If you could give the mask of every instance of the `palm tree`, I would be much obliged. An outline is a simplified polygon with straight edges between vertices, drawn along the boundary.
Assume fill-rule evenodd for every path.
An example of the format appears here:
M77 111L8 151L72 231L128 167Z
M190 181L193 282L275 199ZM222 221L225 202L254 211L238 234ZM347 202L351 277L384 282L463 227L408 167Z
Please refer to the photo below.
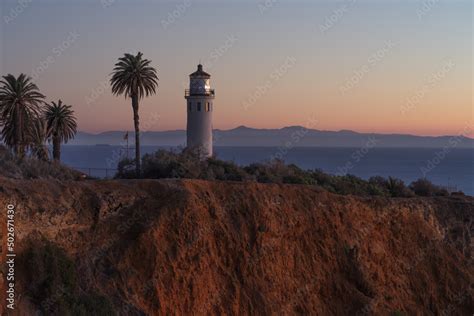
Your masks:
M3 80L0 80L0 120L3 125L2 134L2 138L6 145L13 149L17 157L22 158L24 157L27 144L28 133L32 122L38 114L40 110L40 105L43 103L44 95L40 93L38 87L25 74L20 74L17 78L10 73L6 76L2 76Z
M76 119L70 105L64 105L60 99L57 103L53 102L46 106L45 115L46 122L49 136L52 141L53 145L53 159L56 161L60 161L60 147L62 142L67 143L68 140L73 139L76 133L77 127Z
M135 131L135 161L137 178L140 177L141 162L140 147L139 116L139 100L146 96L157 93L156 92L158 78L156 73L156 69L150 66L151 61L142 58L143 54L139 51L136 56L126 53L123 57L119 58L113 70L112 77L110 81L112 88L112 93L117 96L122 94L127 98L131 98Z
M42 117L37 117L30 126L29 141L31 153L32 155L37 157L39 160L48 161L49 157L48 151L46 143L48 138L48 131L47 124L46 120Z

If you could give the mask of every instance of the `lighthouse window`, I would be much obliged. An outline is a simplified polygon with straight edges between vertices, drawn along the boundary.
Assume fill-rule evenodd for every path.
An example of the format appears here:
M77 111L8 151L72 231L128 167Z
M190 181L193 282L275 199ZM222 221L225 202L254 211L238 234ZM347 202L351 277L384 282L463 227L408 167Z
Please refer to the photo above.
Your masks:
M208 101L206 104L206 112L209 112L210 110L210 104Z
M200 113L201 109L201 104L199 101L197 104L197 111L199 111Z

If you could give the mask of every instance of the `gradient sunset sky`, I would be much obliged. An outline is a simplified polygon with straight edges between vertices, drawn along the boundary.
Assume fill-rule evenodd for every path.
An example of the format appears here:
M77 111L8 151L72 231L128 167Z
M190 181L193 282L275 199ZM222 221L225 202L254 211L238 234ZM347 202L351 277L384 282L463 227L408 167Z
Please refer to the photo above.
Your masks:
M390 0L306 1L264 0L250 1L68 0L2 0L0 31L0 74L30 74L49 101L61 98L65 103L73 105L82 131L95 132L133 129L131 101L111 95L108 80L116 59L126 52L135 53L141 50L157 69L160 80L158 94L142 101L140 110L142 130L161 130L184 129L186 125L186 111L184 93L189 75L201 60L205 70L212 75L211 84L216 90L214 128L228 129L243 125L259 128L275 128L298 125L324 130L350 129L361 132L406 133L422 135L452 135L465 134L473 136L473 23L473 5L471 0L456 0L394 1Z

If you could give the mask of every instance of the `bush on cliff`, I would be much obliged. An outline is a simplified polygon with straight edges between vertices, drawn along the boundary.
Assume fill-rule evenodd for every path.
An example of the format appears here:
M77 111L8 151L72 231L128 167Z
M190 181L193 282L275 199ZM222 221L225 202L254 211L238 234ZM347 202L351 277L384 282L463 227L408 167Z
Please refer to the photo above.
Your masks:
M383 192L383 195L387 195L393 197L413 197L415 194L410 188L405 185L404 181L393 177L389 177L388 179L378 176L369 178L369 183L374 185Z
M428 196L435 196L450 195L447 191L424 179L417 180L408 187L402 180L392 177L386 178L378 176L365 180L353 175L331 175L319 170L304 170L293 164L286 165L282 160L274 160L262 163L253 163L247 166L239 166L233 162L223 161L216 158L200 159L199 154L193 151L185 149L181 152L164 150L159 150L154 153L144 155L142 163L142 177L155 179L164 178L175 178L234 181L253 181L263 183L283 183L294 184L317 185L331 192L344 195L399 197ZM116 178L128 179L135 178L134 160L123 160L119 163Z
M318 184L327 190L334 193L341 194L345 195L350 194L366 196L373 195L388 196L389 194L376 185L353 175L335 176L329 175L320 170L312 171L312 175Z
M85 292L80 286L80 278L77 274L74 263L61 248L46 240L42 240L31 244L19 257L19 265L21 269L21 277L25 279L26 289L26 295L30 297L32 301L43 315L115 315L111 304L106 298L93 292Z
M247 175L243 169L231 162L222 161L214 158L203 160L199 159L199 155L192 151L186 150L180 153L172 151L163 150L159 150L154 153L144 155L142 162L142 177L155 179L164 178L177 178L198 179L217 180L240 181L247 180ZM129 159L125 159L119 162L116 178L128 179L135 178L134 165L134 161Z
M124 179L131 179L136 178L136 176L135 165L134 160L126 158L125 158L121 160L120 160L117 167L117 172L115 176L115 178Z
M262 183L277 183L300 184L306 184L311 185L316 184L316 180L308 172L301 169L294 164L286 165L282 160L273 160L266 163L254 163L242 169L248 174L250 179Z
M410 184L410 188L416 195L423 196L448 196L449 192L445 189L435 185L428 180L426 179L418 179Z
M42 179L53 178L63 180L76 180L82 178L82 174L57 162L40 160L35 158L27 157L21 159L17 158L4 146L0 146L0 176L18 179Z

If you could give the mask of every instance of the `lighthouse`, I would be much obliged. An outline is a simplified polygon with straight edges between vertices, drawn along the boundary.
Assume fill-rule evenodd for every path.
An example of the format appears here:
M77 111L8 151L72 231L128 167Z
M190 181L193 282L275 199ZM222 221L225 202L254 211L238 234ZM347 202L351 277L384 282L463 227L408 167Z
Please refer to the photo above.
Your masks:
M190 82L189 89L185 89L185 98L187 101L187 148L195 149L200 153L201 157L206 158L212 156L213 150L212 127L212 115L214 108L213 103L215 96L214 89L211 89L210 82L210 75L203 70L203 66L199 64L196 71L190 75Z

